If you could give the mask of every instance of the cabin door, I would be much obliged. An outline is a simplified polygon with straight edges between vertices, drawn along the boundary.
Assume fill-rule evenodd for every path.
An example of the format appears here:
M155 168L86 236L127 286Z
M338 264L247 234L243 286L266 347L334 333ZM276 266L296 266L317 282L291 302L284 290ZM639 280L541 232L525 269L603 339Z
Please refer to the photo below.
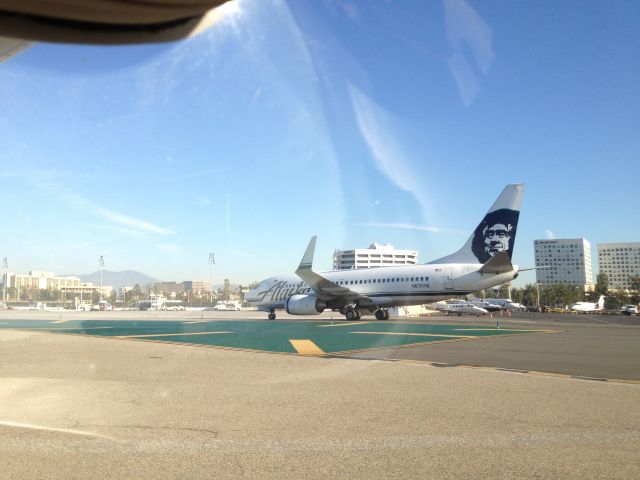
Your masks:
M444 289L447 290L451 290L454 288L453 277L453 272L451 268L446 268L444 274Z

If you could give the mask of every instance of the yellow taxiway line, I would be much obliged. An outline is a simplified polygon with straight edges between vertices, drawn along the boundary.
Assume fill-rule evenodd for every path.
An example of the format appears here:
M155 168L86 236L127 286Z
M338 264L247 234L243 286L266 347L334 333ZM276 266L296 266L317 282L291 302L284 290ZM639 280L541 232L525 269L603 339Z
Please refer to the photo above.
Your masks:
M306 339L290 339L289 341L293 347L300 355L319 356L325 355L325 352L316 345L313 341Z
M214 331L212 332L178 332L174 333L152 334L126 335L127 336L114 336L113 338L123 339L128 338L137 338L160 337L169 337L182 336L205 335L223 334L230 333L234 333L229 331Z
M537 330L526 329L502 328L498 328L492 327L494 328L458 328L453 330L458 331L502 331L520 333L559 333L559 331L551 330L543 330L535 329Z

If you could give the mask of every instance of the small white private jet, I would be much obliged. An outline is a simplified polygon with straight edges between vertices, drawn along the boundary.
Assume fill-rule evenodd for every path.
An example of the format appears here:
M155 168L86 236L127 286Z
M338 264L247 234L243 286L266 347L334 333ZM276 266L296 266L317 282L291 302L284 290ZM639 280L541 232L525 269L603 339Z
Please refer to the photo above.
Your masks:
M341 312L349 320L358 320L364 312L375 314L376 319L385 320L389 318L388 307L425 304L459 295L464 295L510 281L517 277L520 268L511 264L524 184L513 184L506 187L461 249L452 254L427 264L333 271L318 274L311 269L317 237L312 237L303 258L294 275L271 277L262 281L246 295L246 299L260 310L269 312L268 317L271 321L276 318L276 310L281 309L292 315L316 315L327 309Z
M604 302L605 296L601 295L596 303L590 302L578 302L570 306L570 310L579 313L593 313L600 312L604 310Z
M442 312L446 312L448 316L452 314L460 316L464 314L467 314L479 316L489 313L488 309L479 306L469 301L459 300L453 300L436 302L431 304L433 308Z
M497 311L498 310L525 310L526 308L522 305L509 299L487 298L481 299L476 297L473 294L467 295L467 299L471 302L481 307L491 311L486 305L493 307L498 307ZM519 271L523 271L527 269L522 269Z

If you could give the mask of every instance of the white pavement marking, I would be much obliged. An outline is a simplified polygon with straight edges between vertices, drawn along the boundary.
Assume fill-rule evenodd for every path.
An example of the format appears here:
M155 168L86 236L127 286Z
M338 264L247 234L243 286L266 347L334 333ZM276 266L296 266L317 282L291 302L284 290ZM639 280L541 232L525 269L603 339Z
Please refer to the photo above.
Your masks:
M129 335L123 336L116 336L112 338L115 338L121 339L132 338L160 337L188 336L197 335L210 335L219 334L234 333L229 331L215 331L211 332L178 332L174 333L152 334Z
M318 325L318 327L336 327L343 326L358 325L362 325L367 324L372 322L361 322L357 321L359 322L343 322L332 324Z
M0 421L0 426L5 426L10 427L45 431L62 433L85 436L100 438L111 440L117 440L116 438L91 432L79 430L62 428L50 427L39 425L9 421Z
M355 332L348 332L354 334L360 334L383 335L390 335L413 336L436 337L468 338L478 338L477 336L463 335L436 334L419 333L407 332L376 332L359 331Z

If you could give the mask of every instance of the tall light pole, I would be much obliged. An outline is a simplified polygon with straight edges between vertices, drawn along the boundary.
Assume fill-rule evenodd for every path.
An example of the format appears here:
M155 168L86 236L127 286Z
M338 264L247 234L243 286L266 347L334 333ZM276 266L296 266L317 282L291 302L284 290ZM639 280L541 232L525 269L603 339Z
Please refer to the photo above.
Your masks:
M209 255L210 275L210 303L212 303L213 291L213 265L215 265L215 257L214 252L210 252Z
M102 300L103 282L103 269L105 265L104 258L102 254L99 258L100 274L100 300Z
M3 257L3 267L5 270L5 274L3 282L3 302L6 302L6 296L8 277L8 261L7 257Z

